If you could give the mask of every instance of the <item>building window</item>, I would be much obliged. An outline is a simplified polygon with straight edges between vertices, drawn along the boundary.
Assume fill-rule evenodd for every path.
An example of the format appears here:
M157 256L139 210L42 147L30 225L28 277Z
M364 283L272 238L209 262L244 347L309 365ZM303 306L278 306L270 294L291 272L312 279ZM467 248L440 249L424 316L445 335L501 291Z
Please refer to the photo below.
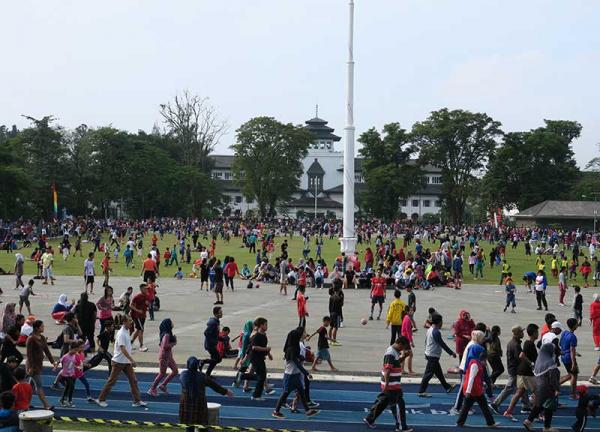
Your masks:
M436 177L431 177L431 182L434 184L442 184L442 177L440 176L434 176Z
M407 205L407 200L405 199L400 199L400 206L402 207L406 207Z
M430 207L430 200L423 200L423 206L426 207Z
M412 207L418 207L419 205L419 200L412 200Z
M442 206L442 204L441 200L436 200L435 202L435 206L439 208L443 207Z
M253 204L253 198L247 198L246 200L247 204Z
M216 179L221 179L223 175L223 173L219 171L214 171L212 174L213 178Z
M355 178L354 176L355 182L356 183L363 183L363 177L361 173L355 173Z
M224 179L227 180L231 180L233 176L231 172L227 171L228 172L224 172Z
M235 202L238 204L240 204L242 201L242 197L240 196L236 196L235 198Z
M428 176L426 176L426 183L429 184L431 183L431 180L432 178Z

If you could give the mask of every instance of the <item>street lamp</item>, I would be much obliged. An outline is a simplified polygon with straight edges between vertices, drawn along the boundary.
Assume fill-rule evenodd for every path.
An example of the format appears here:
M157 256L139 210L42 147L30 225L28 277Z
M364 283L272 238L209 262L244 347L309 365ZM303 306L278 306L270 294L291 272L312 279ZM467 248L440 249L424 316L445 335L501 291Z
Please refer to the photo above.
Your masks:
M596 209L594 209L594 221L593 230L594 234L596 233L597 221L598 210ZM592 195L594 198L594 202L597 203L598 201L598 196L600 196L600 192L590 192L589 195ZM588 195L584 194L582 194L581 197L584 198L588 198Z

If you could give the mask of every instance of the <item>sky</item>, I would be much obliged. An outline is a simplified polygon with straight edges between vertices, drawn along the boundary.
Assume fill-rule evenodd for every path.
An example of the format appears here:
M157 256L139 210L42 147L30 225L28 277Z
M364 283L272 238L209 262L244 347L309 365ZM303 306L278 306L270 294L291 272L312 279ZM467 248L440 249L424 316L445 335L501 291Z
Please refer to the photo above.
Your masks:
M230 153L236 129L251 117L267 115L297 125L314 116L317 103L320 117L328 120L338 135L344 135L348 6L347 0L21 0L3 3L0 35L3 45L0 73L0 124L27 126L22 114L37 117L54 114L60 124L70 129L82 124L150 131L160 120L159 107L184 89L209 99L229 125L229 132L219 142L216 153ZM485 113L502 123L504 131L528 130L542 126L544 119L577 120L583 125L582 135L573 145L579 167L599 155L600 131L600 53L599 0L355 0L355 121L357 133L395 121L409 130L414 122L426 119L430 112L445 107Z

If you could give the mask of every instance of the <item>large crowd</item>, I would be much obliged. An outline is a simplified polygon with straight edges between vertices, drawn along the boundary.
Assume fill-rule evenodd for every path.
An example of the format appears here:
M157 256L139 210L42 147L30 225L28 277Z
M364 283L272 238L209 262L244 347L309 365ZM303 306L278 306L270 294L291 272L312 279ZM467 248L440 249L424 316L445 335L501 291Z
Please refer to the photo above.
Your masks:
M36 223L21 221L0 223L0 246L8 253L15 253L15 268L2 270L15 274L15 288L19 290L19 304L6 303L2 321L2 343L0 371L1 404L12 402L13 412L29 408L34 390L45 408L50 408L40 381L44 357L58 370L53 388L62 392L61 405L65 408L73 407L73 390L78 380L85 387L88 399L105 408L111 389L123 371L130 384L134 407L145 407L135 377L134 350L147 351L144 341L144 324L160 307L155 283L167 266L177 267L176 278L198 277L200 288L215 292L214 309L205 329L204 355L188 359L186 370L180 373L172 355L177 343L173 320L166 318L160 322L159 372L147 394L154 397L167 393L170 381L179 375L181 384L180 423L199 424L207 422L205 386L225 395L233 395L212 378L222 358L235 357L238 371L234 384L252 392L252 400L263 400L263 395L277 392L267 379L266 358L273 358L267 335L269 322L264 316L248 321L238 334L221 325L225 290L235 291L236 278L248 286L267 282L279 285L282 296L292 287L298 315L298 326L288 333L283 349L285 361L283 388L272 415L279 419L290 395L295 396L289 406L293 413L301 402L307 416L318 415L319 404L310 398L311 373L323 362L336 371L329 348L339 344L338 335L344 320L344 290L362 288L369 289L370 320L384 320L390 331L390 344L383 355L381 392L364 420L370 428L385 409L390 406L397 423L396 430L409 431L400 377L415 374L412 363L414 345L413 334L420 326L414 321L418 291L443 287L460 290L465 277L482 280L487 267L499 267L499 282L506 294L504 311L517 312L516 286L522 284L534 295L539 309L548 311L547 286L556 281L560 295L556 303L564 307L566 290L573 286L572 314L563 325L554 314L546 313L543 323L511 327L512 338L506 347L500 346L501 327L474 321L469 312L462 309L450 327L455 348L448 347L442 336L443 314L430 308L424 326L426 330L424 354L427 360L418 395L426 399L428 383L435 376L447 392L458 393L451 414L457 415L457 426L465 425L473 404L478 403L489 427L497 427L493 414L517 421L515 407L521 401L524 427L533 431L533 421L543 420L545 432L552 432L552 417L559 405L560 383L570 383L570 398L579 401L573 430L584 431L588 414L594 414L600 399L589 386L578 386L577 334L584 318L584 300L580 289L600 280L600 266L596 257L597 239L593 233L577 229L525 228L491 225L464 226L422 225L403 222L357 221L356 234L363 253L341 254L329 263L323 258L323 238L338 238L342 228L340 221L319 220L307 221L288 220L252 221L232 218L209 220L165 218L144 220L75 219ZM45 322L30 315L36 277L43 284L54 284L54 256L83 255L84 240L94 246L82 265L85 282L79 301L71 302L61 295L51 313L52 320L65 326L59 337L49 345L43 335ZM308 316L306 289L329 289L329 314L313 334L307 333L306 320ZM122 257L124 266L139 266L141 283L135 291L131 286L117 299L111 286L110 267ZM234 257L219 257L218 244L237 240L256 258L254 267L239 267ZM85 373L105 361L110 374L98 397L93 397ZM506 252L521 247L531 258L531 271L514 275ZM459 388L447 382L439 362L443 352L458 359ZM588 308L595 349L600 352L600 297L595 295ZM302 258L296 261L290 257L288 239L302 238ZM38 273L25 284L24 263L28 259L36 263ZM168 234L178 239L173 247L160 251L157 243ZM495 397L496 381L506 371L509 381ZM101 297L94 303L89 299L101 282ZM592 373L588 385L596 385L597 366ZM317 337L316 349L310 349L307 340ZM384 311L385 298L391 291L393 299ZM33 248L27 257L20 251L23 247ZM57 239L57 252L49 243ZM102 256L99 268L95 260L96 255ZM50 348L61 351L56 358ZM25 361L19 347L25 347Z

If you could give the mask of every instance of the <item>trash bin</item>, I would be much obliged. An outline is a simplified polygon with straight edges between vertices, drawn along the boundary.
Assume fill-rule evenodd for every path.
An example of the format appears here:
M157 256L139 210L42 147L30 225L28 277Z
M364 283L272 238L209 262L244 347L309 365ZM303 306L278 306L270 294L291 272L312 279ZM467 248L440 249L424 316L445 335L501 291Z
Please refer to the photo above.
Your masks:
M208 410L208 425L219 425L220 423L220 411L221 405L217 403L208 402L207 404Z
M53 425L54 412L49 410L32 410L30 411L26 411L19 414L19 427L24 432L53 432Z

